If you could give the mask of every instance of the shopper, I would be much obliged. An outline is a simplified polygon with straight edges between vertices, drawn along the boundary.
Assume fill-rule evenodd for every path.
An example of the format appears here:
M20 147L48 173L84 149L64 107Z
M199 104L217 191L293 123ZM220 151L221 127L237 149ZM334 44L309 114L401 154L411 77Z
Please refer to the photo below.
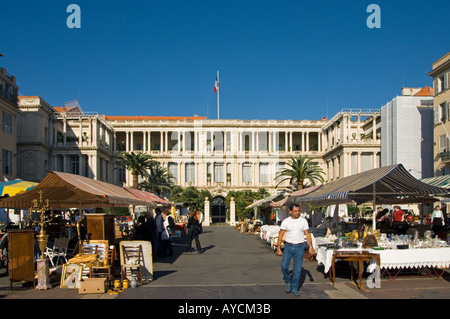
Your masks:
M164 222L163 218L161 214L161 209L159 208L155 208L155 212L156 216L155 219L157 231L156 246L157 250L157 254L161 255L162 253L162 245L161 240L162 232L164 228L163 223Z
M192 212L189 212L189 217L187 225L187 229L188 231L187 235L189 238L189 242L187 251L191 253L192 245L192 241L195 240L196 248L199 255L202 251L199 239L199 234L200 224L198 215L194 211L190 211Z
M162 255L165 256L172 256L173 254L173 249L171 241L171 236L174 232L175 223L174 222L173 218L167 210L165 210L162 214L164 220L163 225L164 227L161 238L162 248Z
M281 267L282 272L285 283L285 289L288 294L292 291L292 293L297 296L299 295L299 283L302 270L305 241L305 236L309 246L309 252L312 256L315 253L312 245L312 241L307 220L300 216L300 206L295 204L289 207L290 212L290 216L282 221L278 238L276 255L282 256ZM289 274L289 268L291 260L293 260L293 266L292 279ZM285 240L284 251L281 250L281 242L286 234Z

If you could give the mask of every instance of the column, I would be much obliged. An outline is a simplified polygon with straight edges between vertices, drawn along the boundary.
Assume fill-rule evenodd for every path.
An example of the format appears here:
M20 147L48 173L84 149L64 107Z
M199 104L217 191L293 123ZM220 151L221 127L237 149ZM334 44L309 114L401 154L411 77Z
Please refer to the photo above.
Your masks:
M290 132L289 136L290 134L290 147L289 145L290 149L291 153L293 150L293 132Z
M143 144L142 149L144 153L148 151L147 142L147 132L145 131L143 131Z
M231 197L230 204L230 226L235 226L236 222L235 221L236 218L235 203L234 197Z
M210 203L208 197L205 197L204 208L204 219L202 223L205 226L210 226Z
M306 151L309 152L309 132L306 132Z
M133 152L134 150L134 133L132 130L130 133L130 151Z

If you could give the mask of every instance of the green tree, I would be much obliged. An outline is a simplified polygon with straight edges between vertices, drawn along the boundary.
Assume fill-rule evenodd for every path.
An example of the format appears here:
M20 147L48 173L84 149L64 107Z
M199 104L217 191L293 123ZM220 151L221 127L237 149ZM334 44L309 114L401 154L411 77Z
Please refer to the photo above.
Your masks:
M131 172L133 178L132 183L132 188L137 188L138 186L139 176L145 177L148 173L147 171L153 163L153 159L150 155L143 153L135 153L133 152L129 153L121 153L117 156L115 169L120 168L124 168Z
M306 185L305 182L308 181L315 186L317 181L322 183L324 182L323 171L320 167L317 162L313 161L310 157L306 156L299 156L297 157L291 157L291 161L287 165L290 167L284 169L276 174L276 179L281 178L281 179L276 186L277 188L283 181L289 180L289 184L297 190L303 189Z
M227 194L226 201L227 207L229 212L229 204L232 196L235 200L235 204L236 216L241 220L247 218L250 212L253 208L248 209L246 207L252 204L255 200L259 200L265 198L271 194L264 189L265 188L261 188L256 192L250 190L236 191L231 191Z
M156 161L152 161L149 166L147 173L143 182L139 183L138 188L149 192L154 193L160 197L166 194L170 193L170 191L173 186L173 176L169 173L167 168L162 167L160 163Z
M175 187L172 191L171 200L175 202L182 202L184 207L188 207L192 211L204 211L204 205L205 197L207 197L211 200L213 195L207 190L201 190L193 186L191 186L184 189L180 187Z

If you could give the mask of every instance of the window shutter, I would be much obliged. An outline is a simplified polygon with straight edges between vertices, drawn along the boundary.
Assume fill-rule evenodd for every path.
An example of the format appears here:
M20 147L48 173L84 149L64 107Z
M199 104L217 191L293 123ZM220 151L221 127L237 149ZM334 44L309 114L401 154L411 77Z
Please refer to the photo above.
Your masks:
M439 124L441 116L440 113L440 107L439 105L435 105L434 108L434 124Z

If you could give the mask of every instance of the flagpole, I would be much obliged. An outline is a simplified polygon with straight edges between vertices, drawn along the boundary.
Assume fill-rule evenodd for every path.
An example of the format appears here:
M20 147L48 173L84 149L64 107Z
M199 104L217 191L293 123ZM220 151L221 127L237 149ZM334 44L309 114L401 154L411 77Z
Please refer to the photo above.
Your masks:
M217 72L217 81L219 84L219 86L217 90L217 118L220 119L220 116L219 99L220 84L219 77L219 69Z

